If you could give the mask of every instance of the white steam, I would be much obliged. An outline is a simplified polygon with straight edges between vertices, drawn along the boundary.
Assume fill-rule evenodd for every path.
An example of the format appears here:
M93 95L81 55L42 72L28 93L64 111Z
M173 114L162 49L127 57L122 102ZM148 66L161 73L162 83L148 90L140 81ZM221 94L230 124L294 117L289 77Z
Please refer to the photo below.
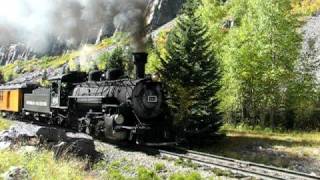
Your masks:
M145 35L145 20L149 3L154 0L0 0L0 45L7 45L11 43L23 42L30 47L39 52L45 52L49 47L52 39L60 41L72 46L78 46L81 42L95 39L101 28L106 32L111 32L116 29L130 33L135 38L134 42L137 49L143 48L143 39Z

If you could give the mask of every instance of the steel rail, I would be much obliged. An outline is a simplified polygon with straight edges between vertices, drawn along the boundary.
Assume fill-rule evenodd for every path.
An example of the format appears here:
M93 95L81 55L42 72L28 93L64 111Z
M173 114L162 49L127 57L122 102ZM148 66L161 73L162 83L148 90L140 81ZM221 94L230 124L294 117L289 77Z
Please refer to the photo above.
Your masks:
M169 150L159 149L157 150L161 156L165 156L175 158L179 158L189 160L197 164L213 168L219 168L223 169L228 170L234 173L242 174L246 176L255 177L260 179L281 180L320 180L320 177L304 173L297 172L290 170L275 167L254 163L224 157L205 153L183 149L181 148L177 148L174 150Z

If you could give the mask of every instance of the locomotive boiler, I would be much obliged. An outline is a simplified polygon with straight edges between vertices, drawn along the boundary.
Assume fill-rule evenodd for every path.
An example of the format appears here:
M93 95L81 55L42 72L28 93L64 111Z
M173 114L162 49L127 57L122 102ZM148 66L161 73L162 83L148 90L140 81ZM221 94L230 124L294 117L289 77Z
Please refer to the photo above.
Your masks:
M133 56L136 72L136 79L122 78L123 74L120 69L113 69L103 73L96 71L90 73L88 81L78 84L74 89L71 96L69 97L70 111L74 112L73 118L78 119L78 129L87 133L94 134L97 136L103 136L109 140L122 141L126 140L133 141L139 144L143 143L148 144L168 143L170 139L170 129L171 125L165 116L166 106L162 83L153 81L151 78L145 77L145 65L147 62L147 53L134 53ZM101 77L106 77L106 80L101 81Z

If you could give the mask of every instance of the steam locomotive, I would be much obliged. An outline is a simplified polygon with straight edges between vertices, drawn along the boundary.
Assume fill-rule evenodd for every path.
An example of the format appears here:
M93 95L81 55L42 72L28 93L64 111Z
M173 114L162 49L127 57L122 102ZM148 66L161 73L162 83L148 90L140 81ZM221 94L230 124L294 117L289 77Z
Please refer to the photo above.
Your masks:
M112 141L128 141L148 145L166 145L174 143L174 137L172 133L172 123L170 119L166 117L166 105L165 94L161 83L153 80L145 75L145 66L147 62L147 53L134 53L133 56L136 72L136 79L124 78L124 72L119 69L111 69L105 72L97 71L93 71L88 74L83 72L73 72L49 79L51 86L48 88L40 87L34 84L27 83L15 85L6 85L0 86L0 111L5 116L10 114L24 119L41 121L70 128Z

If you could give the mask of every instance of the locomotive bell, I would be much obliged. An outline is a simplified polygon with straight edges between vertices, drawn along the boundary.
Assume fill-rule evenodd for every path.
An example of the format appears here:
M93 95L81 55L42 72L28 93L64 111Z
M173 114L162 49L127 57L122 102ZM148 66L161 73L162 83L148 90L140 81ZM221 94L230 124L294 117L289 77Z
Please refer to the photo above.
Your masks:
M136 73L136 79L141 79L145 78L145 67L147 62L148 54L144 52L141 52L137 53L133 53L133 60L135 65Z

